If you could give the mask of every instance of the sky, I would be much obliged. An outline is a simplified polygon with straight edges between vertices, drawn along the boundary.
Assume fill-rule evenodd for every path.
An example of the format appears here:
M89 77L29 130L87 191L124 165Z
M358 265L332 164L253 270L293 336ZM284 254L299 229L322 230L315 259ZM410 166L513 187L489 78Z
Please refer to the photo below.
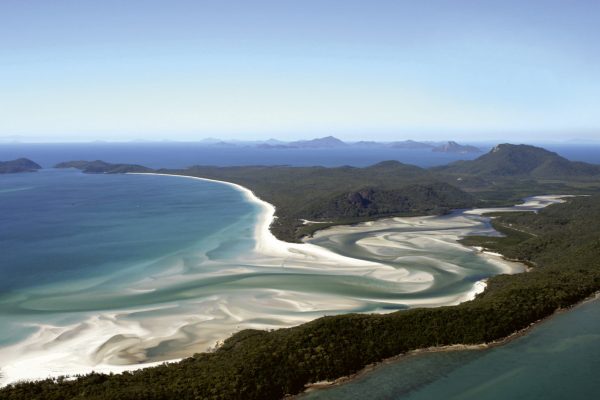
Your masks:
M197 140L207 136L242 140L276 138L286 140L332 135L347 140L400 140L404 139L484 141L600 141L600 0L489 1L441 0L402 1L308 0L250 1L118 0L0 0L0 138L39 141L102 140Z

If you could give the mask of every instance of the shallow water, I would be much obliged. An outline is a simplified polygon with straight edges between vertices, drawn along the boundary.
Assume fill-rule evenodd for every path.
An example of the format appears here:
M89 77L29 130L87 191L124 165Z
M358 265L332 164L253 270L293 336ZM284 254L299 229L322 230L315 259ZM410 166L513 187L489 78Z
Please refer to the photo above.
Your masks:
M187 178L146 175L87 175L76 171L44 170L37 173L0 176L0 274L0 382L90 371L117 371L154 362L179 358L209 349L233 333L246 328L268 329L294 325L325 315L349 312L387 312L414 306L436 306L463 302L484 288L480 280L499 273L521 271L521 267L458 245L455 239L469 233L494 234L485 218L458 212L450 216L389 219L354 227L339 227L321 232L305 244L285 244L274 239L266 229L271 209L240 190L224 184Z
M555 316L533 328L529 333L502 346L484 350L454 351L413 355L388 364L384 364L348 383L334 387L315 391L298 397L304 400L349 399L408 399L412 400L447 399L484 399L488 400L519 399L596 399L600 393L600 381L597 376L600 366L600 300L596 300Z

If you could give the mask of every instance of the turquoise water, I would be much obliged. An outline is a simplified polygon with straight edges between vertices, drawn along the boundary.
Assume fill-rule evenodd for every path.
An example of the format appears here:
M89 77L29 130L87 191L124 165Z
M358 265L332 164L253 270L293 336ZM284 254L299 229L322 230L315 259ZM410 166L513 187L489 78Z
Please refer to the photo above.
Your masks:
M1 176L0 183L0 240L4 249L1 255L0 272L3 278L0 282L0 293L69 279L86 278L122 271L132 266L155 261L165 255L199 243L199 238L207 237L245 219L247 229L252 229L254 206L243 199L241 193L217 183L168 179L159 176L139 175L84 175L75 171L44 171L32 174L14 174ZM245 235L248 242L253 239Z
M466 400L543 399L548 400L577 399L586 400L600 397L600 300L580 305L574 309L556 316L533 328L527 335L514 340L505 345L485 350L455 351L414 355L379 367L348 383L335 387L316 391L299 397L308 400L345 399L388 399L405 400L457 399Z
M154 362L176 359L210 349L232 334L243 329L273 329L296 325L322 316L350 312L386 312L416 306L436 306L464 301L482 288L478 281L513 268L458 244L455 239L465 234L494 234L485 218L458 212L448 216L384 220L360 227L340 227L318 233L308 244L288 244L276 241L266 230L256 230L269 209L229 185L188 178L145 175L83 174L77 171L49 169L34 173L0 175L0 376L0 384L20 379L99 371L117 371Z
M22 339L34 329L23 321L30 321L62 324L84 317L77 312L157 303L157 299L147 296L114 296L109 299L91 295L98 292L121 293L131 283L181 261L191 269L203 268L196 253L215 258L250 250L254 244L252 235L257 205L247 202L239 192L218 183L169 179L160 176L120 175L86 175L70 170L43 170L38 173L5 175L0 177L0 276L0 346ZM80 295L84 290L89 294L78 301L66 304L52 301L58 295ZM237 240L228 247L223 245L223 236L234 235ZM35 305L36 299L41 302L40 306Z

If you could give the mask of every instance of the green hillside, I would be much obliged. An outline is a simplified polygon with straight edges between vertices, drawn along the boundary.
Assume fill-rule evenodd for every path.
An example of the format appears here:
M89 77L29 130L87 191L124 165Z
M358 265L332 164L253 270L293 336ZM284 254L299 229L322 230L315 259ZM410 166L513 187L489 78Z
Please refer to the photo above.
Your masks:
M454 174L461 174L488 177L527 177L547 179L566 178L600 178L600 166L581 162L570 161L556 153L535 146L527 145L499 144L489 152L474 160L466 161L459 161L442 167L434 168L435 171Z
M412 184L393 190L388 190L369 187L335 196L321 204L315 204L303 210L307 218L316 220L360 217L366 217L405 214L443 214L454 208L472 207L477 203L474 197L446 183L436 182L424 185L420 184Z
M473 206L477 201L462 190L442 181L428 170L394 161L386 161L369 167L361 168L347 166L338 168L273 166L223 167L196 166L183 170L158 170L163 173L194 176L214 179L237 183L250 189L262 199L276 206L277 218L271 227L274 234L280 239L288 241L298 241L302 236L326 225L317 224L308 226L304 225L303 220L310 220L331 223L352 223L371 218L395 215L416 215L444 213L453 208L464 208Z

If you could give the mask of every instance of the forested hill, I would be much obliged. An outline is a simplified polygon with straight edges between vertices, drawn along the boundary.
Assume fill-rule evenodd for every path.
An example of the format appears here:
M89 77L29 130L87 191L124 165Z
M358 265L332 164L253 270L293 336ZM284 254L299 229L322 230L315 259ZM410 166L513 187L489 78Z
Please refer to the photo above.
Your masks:
M446 183L440 182L425 184L411 184L395 190L369 187L357 191L353 191L334 196L325 202L311 205L303 210L307 218L316 220L361 217L383 217L388 215L409 214L442 214L454 208L474 207L477 203L473 196Z
M491 178L498 177L525 177L550 179L565 178L600 178L600 166L588 163L571 161L553 152L538 147L527 145L499 144L489 152L474 160L454 162L446 166L434 168L435 171L448 173L472 175Z
M184 170L158 170L164 173L196 176L238 183L252 190L262 199L276 206L277 218L271 227L274 234L280 239L288 241L297 241L300 237L326 225L322 224L303 225L302 220L314 220L330 223L352 223L374 218L395 215L409 215L442 214L454 208L467 208L476 205L477 201L470 195L453 185L443 182L428 170L394 161L386 161L369 167L361 168L345 166L336 168L314 167L266 166L226 167L195 166Z
M276 167L255 166L245 167L225 167L195 166L185 170L164 170L165 173L199 176L238 183L253 190L259 197L275 205L278 218L271 228L276 236L284 240L293 241L329 224L352 223L380 217L395 215L441 214L453 208L466 208L478 205L493 206L513 204L528 196L544 194L587 194L600 192L600 165L573 162L542 148L526 145L502 144L473 161L464 161L437 168L425 169L395 161L385 161L366 168L344 167L333 168L280 166ZM319 224L303 225L303 219L321 222Z
M32 172L34 172L42 168L40 165L26 158L20 158L15 160L7 161L0 161L0 174L7 173Z

